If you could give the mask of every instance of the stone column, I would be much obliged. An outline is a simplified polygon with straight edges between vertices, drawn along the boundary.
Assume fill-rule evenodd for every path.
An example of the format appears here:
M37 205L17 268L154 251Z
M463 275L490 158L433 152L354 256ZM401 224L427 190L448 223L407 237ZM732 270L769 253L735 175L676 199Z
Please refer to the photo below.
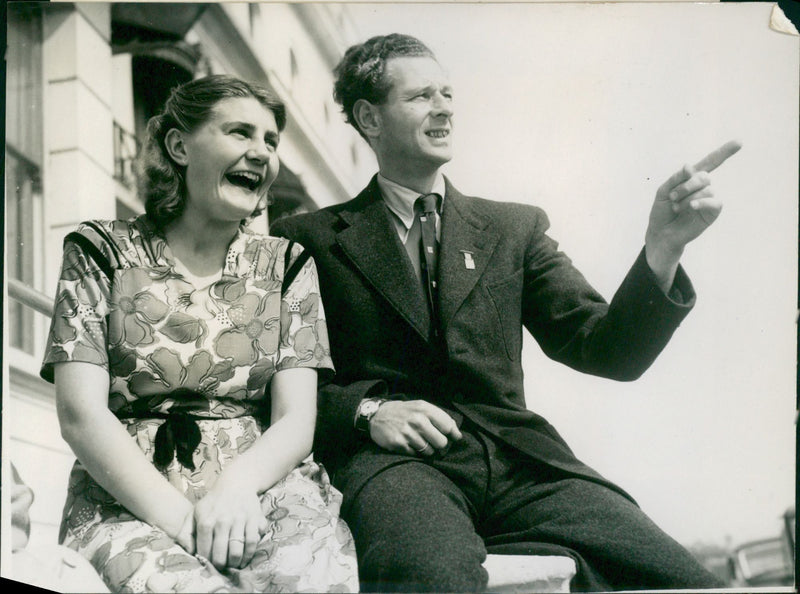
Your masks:
M113 175L112 56L110 45L110 5L106 3L53 5L45 12L43 57L44 67L44 119L45 123L44 210L45 249L43 267L45 293L53 295L61 258L63 237L81 221L92 218L115 218L115 201Z

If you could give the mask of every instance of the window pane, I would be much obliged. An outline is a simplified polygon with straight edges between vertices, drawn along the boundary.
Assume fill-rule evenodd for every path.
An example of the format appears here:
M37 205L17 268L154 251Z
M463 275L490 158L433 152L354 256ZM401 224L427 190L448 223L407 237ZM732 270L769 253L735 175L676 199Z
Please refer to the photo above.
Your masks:
M17 279L30 286L35 286L34 255L39 246L34 244L37 239L37 206L41 199L41 186L40 175L43 158L42 49L42 20L40 3L8 3L7 10L8 23L7 38L5 189L6 243L6 268L9 277ZM7 327L11 347L34 353L34 311L15 300L9 300Z
M34 206L39 197L38 169L33 165L20 158L12 152L7 150L6 155L5 197L7 229L6 246L7 269L10 277L17 279L30 286L34 285L34 244L35 236L34 223ZM8 308L9 316L8 323L10 345L30 353L34 351L33 330L33 310L11 299Z
M41 8L33 3L8 3L8 17L7 44L6 143L13 146L18 153L37 166L41 166L43 152L42 73L42 29Z

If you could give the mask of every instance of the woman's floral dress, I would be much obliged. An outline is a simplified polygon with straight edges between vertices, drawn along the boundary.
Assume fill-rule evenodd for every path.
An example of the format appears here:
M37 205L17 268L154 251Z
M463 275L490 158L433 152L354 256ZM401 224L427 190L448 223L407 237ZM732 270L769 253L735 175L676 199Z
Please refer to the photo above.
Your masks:
M302 248L283 239L256 235L243 226L230 245L221 279L201 288L178 272L168 244L143 215L129 221L89 221L67 237L51 329L41 374L53 382L53 364L68 361L89 362L108 370L110 378L109 406L147 457L162 470L164 476L193 502L203 497L227 463L255 441L269 422L269 380L277 370L306 366L328 374L333 370L314 261L299 258ZM269 526L250 565L240 570L217 571L207 560L189 554L159 529L137 519L106 493L77 461L71 473L60 540L89 559L113 592L306 591L358 591L355 551L350 532L338 515L342 495L331 486L325 470L310 457L260 497ZM292 282L283 277L289 270L297 273Z

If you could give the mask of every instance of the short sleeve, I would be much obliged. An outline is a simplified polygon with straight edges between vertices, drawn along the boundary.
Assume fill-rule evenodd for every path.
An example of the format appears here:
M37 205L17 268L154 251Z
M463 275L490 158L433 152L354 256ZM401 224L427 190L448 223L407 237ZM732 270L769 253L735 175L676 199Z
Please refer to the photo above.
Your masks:
M318 276L315 264L312 258L308 258L283 292L281 300L281 328L280 355L276 366L277 370L300 367L317 368L322 375L321 379L328 380L333 374L334 366L331 358L328 334L324 311L320 295ZM297 244L292 244L292 251L285 271L290 271L302 256L303 248Z
M96 364L108 370L107 337L107 316L110 302L111 284L106 266L96 260L103 255L98 251L93 257L87 247L69 238L65 241L61 272L57 287L53 315L40 374L43 379L52 383L54 379L54 363L78 361Z

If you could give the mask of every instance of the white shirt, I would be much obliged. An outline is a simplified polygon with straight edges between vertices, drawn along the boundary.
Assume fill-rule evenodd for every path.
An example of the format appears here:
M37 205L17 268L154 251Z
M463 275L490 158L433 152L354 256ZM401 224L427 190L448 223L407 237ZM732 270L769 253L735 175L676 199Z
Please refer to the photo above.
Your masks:
M422 194L416 191L405 187L384 177L379 173L377 177L377 182L381 190L384 201L393 216L391 217L401 241L405 244L415 217L414 208L414 203ZM443 203L445 192L445 184L443 175L439 173L434 181L431 192L439 194ZM436 213L436 228L437 240L440 240L441 230L440 219L440 213Z

